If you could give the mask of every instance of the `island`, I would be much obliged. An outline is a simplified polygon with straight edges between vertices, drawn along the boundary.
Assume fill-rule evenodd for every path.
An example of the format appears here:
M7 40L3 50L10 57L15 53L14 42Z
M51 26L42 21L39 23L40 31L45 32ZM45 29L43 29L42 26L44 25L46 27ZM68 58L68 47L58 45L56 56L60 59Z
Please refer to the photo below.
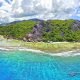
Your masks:
M21 48L19 47L24 47L28 49L40 50L41 51L55 53L61 52L65 52L69 51L78 50L79 52L80 46L80 21L76 20L71 20L73 19L67 20L50 20L46 21L33 19L31 20L17 21L7 24L1 24L0 27L0 47L4 47L9 49L11 47L16 47Z

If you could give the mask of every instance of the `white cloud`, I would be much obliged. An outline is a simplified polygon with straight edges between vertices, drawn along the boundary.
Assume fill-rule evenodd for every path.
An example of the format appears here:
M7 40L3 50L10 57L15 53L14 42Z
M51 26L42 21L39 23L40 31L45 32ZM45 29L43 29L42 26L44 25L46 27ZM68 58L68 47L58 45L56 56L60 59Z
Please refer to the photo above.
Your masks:
M77 15L77 10L80 6L80 0L14 0L11 2L11 0L7 0L10 2L10 4L4 0L0 0L0 2L4 3L3 4L0 8L0 13L1 11L0 16L0 22L6 22L6 18L8 22L9 21L17 20L28 19L33 18L48 19L66 19L71 18L71 16Z
M0 23L4 23L12 21L11 15L12 5L7 2L4 0L0 0L0 3L2 3L2 6L0 8Z

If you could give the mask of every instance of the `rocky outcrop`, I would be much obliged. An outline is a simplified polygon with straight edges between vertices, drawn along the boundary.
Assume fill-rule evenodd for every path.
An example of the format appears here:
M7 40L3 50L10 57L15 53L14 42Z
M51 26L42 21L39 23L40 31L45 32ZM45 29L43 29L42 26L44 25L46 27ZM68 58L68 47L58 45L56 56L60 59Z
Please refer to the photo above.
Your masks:
M32 42L37 41L41 41L41 38L43 33L43 29L44 25L43 27L43 22L41 22L37 24L33 27L32 32L27 35L26 35L25 39L26 38L25 40Z
M76 31L80 30L80 21L76 20L71 27L72 30L75 31Z

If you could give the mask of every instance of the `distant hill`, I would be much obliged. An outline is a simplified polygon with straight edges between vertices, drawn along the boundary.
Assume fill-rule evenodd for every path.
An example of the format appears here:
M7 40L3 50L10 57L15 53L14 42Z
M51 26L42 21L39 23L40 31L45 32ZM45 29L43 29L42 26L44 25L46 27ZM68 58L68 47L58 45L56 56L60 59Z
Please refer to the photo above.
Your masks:
M27 20L15 21L8 23L4 23L0 24L0 26L6 26L12 24L14 24L25 21L32 21L39 22L43 21L43 20L35 18Z
M78 41L79 43L80 39L80 21L76 20L51 20L45 21L37 19L29 19L31 20L17 21L7 24L3 27L3 25L0 26L0 35L2 35L7 38L22 39L22 40L31 41L46 41L44 42L53 41L75 41L77 42Z
M29 20L36 21L45 21L40 19L34 18L33 19L29 19Z

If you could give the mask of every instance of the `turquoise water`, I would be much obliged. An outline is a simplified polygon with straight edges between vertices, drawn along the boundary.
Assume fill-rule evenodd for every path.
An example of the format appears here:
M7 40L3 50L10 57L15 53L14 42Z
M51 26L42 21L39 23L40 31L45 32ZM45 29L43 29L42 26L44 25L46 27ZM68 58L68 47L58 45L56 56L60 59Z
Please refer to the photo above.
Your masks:
M52 57L50 56L37 53L32 52L20 51L0 51L0 80L80 80L80 56L68 57L55 57L57 56Z

